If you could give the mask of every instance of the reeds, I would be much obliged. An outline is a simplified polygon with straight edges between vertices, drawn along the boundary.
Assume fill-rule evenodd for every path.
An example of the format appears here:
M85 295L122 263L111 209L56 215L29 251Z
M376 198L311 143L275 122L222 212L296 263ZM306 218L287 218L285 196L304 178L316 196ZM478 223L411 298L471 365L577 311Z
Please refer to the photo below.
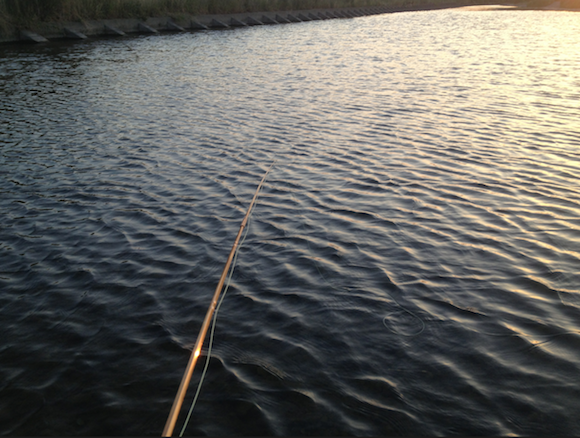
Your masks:
M207 9L208 0L0 0L0 13L3 12L14 20L38 20L43 21L112 18L125 18L151 16L167 12L182 12L199 13Z

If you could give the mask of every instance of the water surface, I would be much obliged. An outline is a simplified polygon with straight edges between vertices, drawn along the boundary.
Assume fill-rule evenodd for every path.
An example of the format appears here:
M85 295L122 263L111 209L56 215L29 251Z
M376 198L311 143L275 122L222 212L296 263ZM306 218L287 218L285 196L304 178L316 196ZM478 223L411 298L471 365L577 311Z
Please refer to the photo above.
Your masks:
M208 373L186 435L578 435L580 335L580 128L579 14L541 11L470 11L455 9L238 29L0 49L0 433L14 435L159 435L234 238L260 179L273 162L251 220L218 321Z

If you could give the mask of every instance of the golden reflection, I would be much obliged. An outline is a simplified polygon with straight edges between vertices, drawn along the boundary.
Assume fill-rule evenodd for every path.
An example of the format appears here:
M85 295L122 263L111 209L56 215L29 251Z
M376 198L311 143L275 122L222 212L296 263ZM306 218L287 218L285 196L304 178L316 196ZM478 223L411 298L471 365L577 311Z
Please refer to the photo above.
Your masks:
M530 346L534 347L539 345L543 342L541 340L535 339L529 334L528 333L524 333L520 328L510 324L504 322L503 324L507 329L511 330L514 336L517 336L529 342Z

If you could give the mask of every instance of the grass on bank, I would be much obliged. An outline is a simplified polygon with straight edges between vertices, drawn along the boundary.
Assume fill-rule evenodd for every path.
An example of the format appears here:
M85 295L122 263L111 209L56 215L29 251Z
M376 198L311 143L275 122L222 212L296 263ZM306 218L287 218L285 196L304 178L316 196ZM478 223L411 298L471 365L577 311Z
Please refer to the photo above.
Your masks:
M435 5L449 2L449 0L0 0L0 33L5 34L15 29L27 27L37 22L91 20L113 18L142 18L184 13L193 14L208 14L295 10L325 8L380 6L400 7L418 5ZM466 0L466 4L471 2Z

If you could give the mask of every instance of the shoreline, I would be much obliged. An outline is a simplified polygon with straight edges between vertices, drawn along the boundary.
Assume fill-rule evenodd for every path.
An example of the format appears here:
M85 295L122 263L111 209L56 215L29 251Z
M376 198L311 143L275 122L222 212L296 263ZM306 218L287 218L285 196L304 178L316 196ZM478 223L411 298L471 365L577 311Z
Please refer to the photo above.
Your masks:
M180 31L196 31L210 29L223 29L260 24L280 24L290 22L287 17L291 15L297 18L301 15L312 20L318 20L334 18L346 18L390 12L381 7L366 7L362 8L314 9L290 11L270 11L239 13L209 14L190 14L182 13L144 19L130 18L117 18L93 20L37 22L25 29L16 29L9 35L0 35L0 43L34 43L55 41L69 39L82 39L93 37L123 36L127 34L150 34ZM327 14L331 12L341 14L336 16L326 16L322 17L318 14Z
M520 10L579 11L580 9L562 8L559 0L546 6L535 7L520 3L505 3L485 2L477 4L467 1L461 1L438 4L399 6L380 6L312 9L237 13L209 14L198 15L181 13L174 16L152 17L143 20L132 18L68 21L38 22L26 29L16 29L9 35L0 35L0 44L47 43L52 41L75 40L116 36L124 36L128 34L157 34L167 32L197 31L211 29L224 29L256 25L281 24L293 22L349 18L389 13L423 11L457 8L476 11L491 10Z
M467 0L451 1L439 4L421 5L402 5L302 9L294 10L263 11L211 14L197 14L179 13L143 19L133 18L116 18L92 20L64 21L38 21L25 28L14 28L7 34L0 34L0 44L7 43L45 43L51 41L71 39L84 39L90 37L97 37L122 36L126 34L151 34L174 31L196 31L208 29L223 29L247 25L264 24L281 24L293 21L308 21L335 18L351 18L386 13L426 10L431 10L472 5L473 1ZM291 15L290 21L287 15ZM301 14L303 19L298 18Z

